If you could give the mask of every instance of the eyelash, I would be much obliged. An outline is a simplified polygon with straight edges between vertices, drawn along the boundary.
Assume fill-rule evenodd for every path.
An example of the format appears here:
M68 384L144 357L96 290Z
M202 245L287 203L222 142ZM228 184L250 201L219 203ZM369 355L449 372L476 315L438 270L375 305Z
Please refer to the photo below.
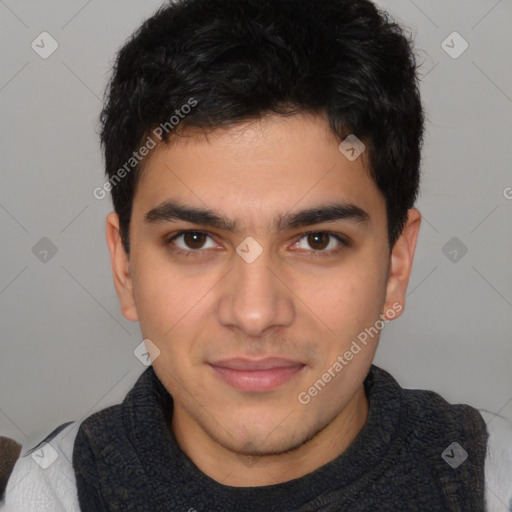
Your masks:
M340 235L327 231L311 231L305 233L298 239L296 243L311 234L325 234L335 239L340 243L340 247L328 251L322 250L311 250L313 257L327 257L336 255L345 249L350 246L350 242ZM213 238L208 232L193 230L185 230L177 233L165 241L165 245L170 247L173 252L178 255L188 257L192 256L195 257L200 256L204 251L200 249L186 251L172 246L172 242L177 238L183 235L191 233L205 234L207 236L213 239Z

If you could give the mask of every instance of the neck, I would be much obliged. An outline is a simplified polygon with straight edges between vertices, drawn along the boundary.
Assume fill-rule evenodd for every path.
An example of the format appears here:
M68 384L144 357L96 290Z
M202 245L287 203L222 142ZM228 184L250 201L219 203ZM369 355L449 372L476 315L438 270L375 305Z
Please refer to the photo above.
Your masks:
M245 456L234 452L221 445L213 439L195 422L175 405L171 425L172 430L180 448L202 472L222 484L237 487L248 487L272 485L299 478L312 472L338 457L350 446L364 426L368 415L368 401L362 384L350 401L334 419L299 447L281 454L256 457Z

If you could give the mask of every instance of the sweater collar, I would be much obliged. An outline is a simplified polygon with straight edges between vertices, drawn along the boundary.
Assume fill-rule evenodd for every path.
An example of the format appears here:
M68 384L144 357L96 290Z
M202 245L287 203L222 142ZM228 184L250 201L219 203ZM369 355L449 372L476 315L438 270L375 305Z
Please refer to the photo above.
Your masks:
M131 446L136 452L146 474L154 489L167 488L181 481L184 502L193 507L195 497L200 496L202 501L213 503L220 509L231 510L246 507L248 503L258 503L258 510L265 511L273 509L277 503L286 503L286 509L299 511L313 502L317 506L326 505L340 493L355 492L366 485L387 467L393 459L391 452L398 450L400 445L401 388L391 374L372 364L363 383L369 404L367 421L351 445L337 458L305 476L279 484L255 487L235 487L223 485L200 471L178 445L174 435L169 427L173 408L173 400L150 366L140 377L122 403L122 418Z

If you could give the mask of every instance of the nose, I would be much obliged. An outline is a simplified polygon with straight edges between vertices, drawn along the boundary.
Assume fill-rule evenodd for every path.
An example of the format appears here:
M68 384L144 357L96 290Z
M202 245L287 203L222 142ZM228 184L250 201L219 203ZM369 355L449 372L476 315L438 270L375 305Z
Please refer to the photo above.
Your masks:
M259 337L268 329L272 327L288 327L293 323L295 316L295 311L292 292L286 285L286 277L271 260L268 250L263 250L262 254L254 261L249 263L241 257L237 256L234 261L234 267L223 284L224 288L219 301L217 312L219 323L225 327L236 328L243 332L246 336Z

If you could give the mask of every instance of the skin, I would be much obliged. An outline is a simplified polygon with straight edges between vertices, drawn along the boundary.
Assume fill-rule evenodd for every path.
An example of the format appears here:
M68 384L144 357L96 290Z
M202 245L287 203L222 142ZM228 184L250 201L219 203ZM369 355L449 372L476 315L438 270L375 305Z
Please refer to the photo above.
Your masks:
M124 317L139 322L144 339L150 339L161 353L153 362L154 370L174 400L174 412L169 424L180 446L199 469L218 482L232 486L256 486L276 484L306 475L343 453L363 428L368 414L368 401L362 385L375 355L379 336L370 340L306 406L298 401L298 394L308 390L351 345L358 335L388 313L398 304L403 308L421 219L418 209L410 209L406 227L389 253L385 201L366 169L366 154L351 162L342 154L325 118L318 114L299 114L288 117L273 115L208 132L189 128L167 146L159 145L149 155L134 198L130 230L130 256L121 244L118 217L112 211L105 220L114 280ZM291 380L271 391L249 393L235 389L218 377L208 363L235 356L259 359L272 356L288 358L306 365ZM341 200L359 206L369 214L369 222L342 219L275 233L271 228L273 219L278 215ZM144 214L167 199L179 200L182 204L214 210L241 224L239 234L182 221L145 223ZM235 250L250 235L264 251L254 262L248 264ZM204 231L208 235L198 241L182 236L169 245L163 243L182 230ZM347 248L326 235L316 239L306 236L310 232L335 232L351 240ZM172 247L196 253L188 257L174 253Z

